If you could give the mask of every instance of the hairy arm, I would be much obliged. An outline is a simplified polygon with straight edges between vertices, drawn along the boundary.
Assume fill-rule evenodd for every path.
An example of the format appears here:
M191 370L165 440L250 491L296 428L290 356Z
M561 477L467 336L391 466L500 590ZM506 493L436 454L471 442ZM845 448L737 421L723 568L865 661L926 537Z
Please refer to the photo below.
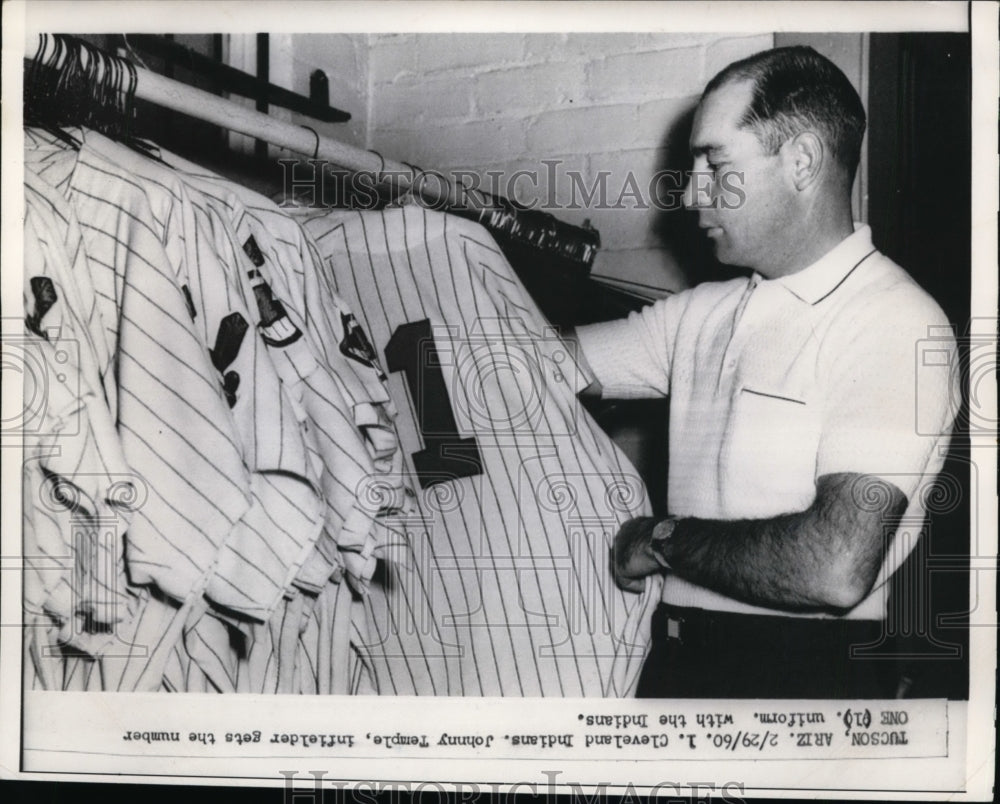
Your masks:
M902 491L880 478L854 473L837 473L818 478L816 500L807 510L766 519L724 521L692 518L678 519L666 542L649 549L650 528L622 530L626 543L615 545L615 565L625 588L634 588L634 580L659 570L664 561L677 575L705 587L752 604L794 610L850 610L868 594L878 574L887 544L908 504Z

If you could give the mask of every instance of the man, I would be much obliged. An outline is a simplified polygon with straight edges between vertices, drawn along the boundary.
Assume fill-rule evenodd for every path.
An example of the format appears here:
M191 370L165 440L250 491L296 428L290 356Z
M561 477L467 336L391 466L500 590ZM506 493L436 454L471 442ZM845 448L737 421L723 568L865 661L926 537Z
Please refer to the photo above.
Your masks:
M753 270L749 278L707 283L669 297L624 320L578 328L576 336L603 395L613 397L670 396L668 519L632 519L615 537L613 564L620 586L637 592L651 573L665 572L662 600L654 616L652 645L636 691L646 697L893 697L897 683L880 662L851 656L851 647L877 643L884 632L887 581L908 553L923 516L922 497L941 467L948 436L926 437L916 433L915 400L918 341L948 322L937 304L900 268L872 247L869 227L852 224L850 196L866 119L858 94L837 67L809 47L770 50L730 65L709 83L696 110L690 144L695 163L683 200L696 213L721 262ZM943 378L931 388L921 385L921 423L934 422L936 433L949 433L954 413L954 391Z

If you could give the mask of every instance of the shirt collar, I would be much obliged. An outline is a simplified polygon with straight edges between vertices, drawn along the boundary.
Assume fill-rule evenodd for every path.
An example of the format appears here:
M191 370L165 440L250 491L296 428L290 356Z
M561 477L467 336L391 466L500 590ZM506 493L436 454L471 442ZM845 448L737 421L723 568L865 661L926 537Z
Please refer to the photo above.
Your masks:
M809 304L816 304L835 290L866 257L875 251L871 238L871 230L868 225L854 222L855 231L814 263L799 271L773 280L782 285L798 298Z

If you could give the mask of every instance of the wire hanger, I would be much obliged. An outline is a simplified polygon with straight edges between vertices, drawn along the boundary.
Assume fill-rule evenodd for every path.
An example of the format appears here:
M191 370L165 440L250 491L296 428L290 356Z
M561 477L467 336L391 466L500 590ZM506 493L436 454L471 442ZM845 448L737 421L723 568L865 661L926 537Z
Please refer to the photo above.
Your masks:
M24 124L46 130L74 149L79 150L83 143L65 129L66 125L95 130L129 147L147 157L163 163L156 146L138 137L135 130L137 73L130 61L107 53L83 40L63 35L41 34L38 52L25 71Z
M37 53L25 72L24 103L23 117L25 125L39 128L48 132L74 150L79 150L82 143L62 128L57 118L64 86L69 75L77 69L75 53L70 52L61 37L41 33Z

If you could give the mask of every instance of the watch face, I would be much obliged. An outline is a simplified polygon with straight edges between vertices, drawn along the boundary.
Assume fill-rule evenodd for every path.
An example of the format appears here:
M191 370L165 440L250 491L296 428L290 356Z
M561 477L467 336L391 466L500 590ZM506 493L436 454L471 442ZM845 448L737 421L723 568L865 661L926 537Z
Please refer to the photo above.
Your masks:
M654 541L666 541L671 535L677 520L673 517L668 517L660 522L653 528L652 537Z
M672 533L676 523L676 518L670 517L656 524L651 535L651 546L654 556L664 569L669 569L669 564L665 555L667 544Z

